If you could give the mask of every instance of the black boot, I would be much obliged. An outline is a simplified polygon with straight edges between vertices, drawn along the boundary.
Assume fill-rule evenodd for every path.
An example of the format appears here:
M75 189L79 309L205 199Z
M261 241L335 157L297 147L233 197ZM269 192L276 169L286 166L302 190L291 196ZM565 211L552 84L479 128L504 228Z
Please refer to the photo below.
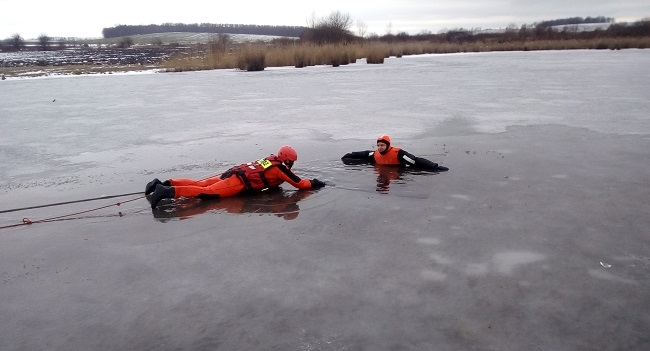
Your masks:
M169 180L162 182L158 179L156 178L150 182L146 185L145 191L145 195L148 195L155 191L157 185L161 184L162 185L167 186L171 186L171 181Z
M160 200L161 200L165 198L174 198L175 194L175 190L174 187L169 186L165 186L160 184L158 185L157 185L155 190L152 194L150 199L151 203L151 209L155 209Z
M147 184L145 188L145 195L148 195L154 192L158 184L162 184L162 183L159 179L155 178L155 179L148 183Z
M442 166L439 165L437 166L435 171L437 172L441 172L448 171L449 169L449 168Z

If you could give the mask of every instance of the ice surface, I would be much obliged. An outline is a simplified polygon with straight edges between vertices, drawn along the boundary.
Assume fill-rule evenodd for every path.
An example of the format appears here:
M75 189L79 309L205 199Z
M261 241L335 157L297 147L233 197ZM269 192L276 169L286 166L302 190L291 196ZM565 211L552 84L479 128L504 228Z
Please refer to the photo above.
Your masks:
M278 68L257 72L227 70L166 74L69 77L65 79L30 79L3 81L0 90L3 101L0 106L2 159L4 166L0 172L0 191L17 182L23 183L33 177L43 178L44 166L51 177L85 168L114 165L131 161L139 165L134 171L164 167L175 157L187 160L188 155L204 160L209 157L236 162L257 153L232 153L231 145L246 145L255 140L263 150L275 149L279 140L316 140L326 142L350 141L360 149L371 148L376 134L389 133L414 153L428 152L417 148L417 140L423 137L504 132L509 126L555 124L584 128L603 133L632 134L650 134L650 90L646 88L650 73L650 53L642 50L619 51L562 51L462 54L409 56L387 59L384 65L368 65L363 62L339 67ZM153 155L164 149L165 157L154 159Z

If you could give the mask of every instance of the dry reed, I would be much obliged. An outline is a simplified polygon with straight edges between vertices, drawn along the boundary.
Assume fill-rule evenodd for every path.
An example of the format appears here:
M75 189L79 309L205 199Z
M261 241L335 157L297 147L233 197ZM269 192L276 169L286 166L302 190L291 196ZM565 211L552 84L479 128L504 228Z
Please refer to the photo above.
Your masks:
M293 66L297 68L318 65L328 65L337 66L355 62L359 59L365 58L367 63L383 63L384 59L392 56L399 57L406 55L501 51L564 50L581 49L605 49L650 48L650 38L605 38L583 39L549 40L501 41L497 40L455 43L443 42L419 41L390 43L377 41L351 44L333 44L317 45L309 43L304 44L292 42L275 45L271 44L242 44L231 49L232 52L214 51L203 54L196 53L166 60L162 65L167 71L177 71L234 68L251 71L262 70L267 67Z

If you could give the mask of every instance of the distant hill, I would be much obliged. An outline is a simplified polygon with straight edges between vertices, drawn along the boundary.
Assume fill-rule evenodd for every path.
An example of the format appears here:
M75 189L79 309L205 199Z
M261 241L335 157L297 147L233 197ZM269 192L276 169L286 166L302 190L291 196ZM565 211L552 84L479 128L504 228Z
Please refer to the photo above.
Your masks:
M555 30L560 31L564 31L564 30L568 31L581 32L588 31L603 30L607 30L613 23L584 23L582 24L577 24L555 25L550 27Z
M199 44L204 44L212 41L216 41L221 34L213 33L199 33L177 32L170 32L166 33L157 33L127 36L132 39L134 45L178 44L182 45ZM278 38L285 38L281 36L259 35L237 34L227 34L231 42L236 43L261 41L268 42ZM76 40L76 43L92 45L102 45L106 46L114 45L122 41L122 37L108 38L84 39Z
M259 25L225 24L212 24L208 23L194 24L172 23L166 23L159 25L155 24L145 25L120 25L113 27L103 28L102 32L104 39L129 36L162 33L176 33L180 32L193 33L209 33L216 34L220 33L229 34L257 35L287 37L300 37L307 27L299 26L281 26Z
M575 17L560 19L550 20L541 22L540 25L547 27L562 26L570 25L589 24L610 24L615 22L615 18L600 16L595 17L588 17L584 18L580 17Z

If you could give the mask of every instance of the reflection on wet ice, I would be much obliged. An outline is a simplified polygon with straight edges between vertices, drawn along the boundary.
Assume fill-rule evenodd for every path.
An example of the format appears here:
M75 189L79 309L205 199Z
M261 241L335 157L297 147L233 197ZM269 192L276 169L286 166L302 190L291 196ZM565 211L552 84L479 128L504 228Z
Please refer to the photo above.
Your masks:
M423 190L431 188L429 184L422 184L429 181L422 178L440 174L435 172L421 170L388 165L376 165L353 163L347 163L342 170L344 174L337 177L345 180L356 183L351 187L341 184L336 185L338 188L361 191L370 191L370 185L374 191L382 194L395 195L400 196L418 198L428 198L429 194Z
M402 173L400 167L388 166L382 166L374 165L374 172L377 176L376 180L377 182L376 191L382 193L387 193L390 189L390 183L394 181L398 181L402 179L401 177Z
M204 213L217 211L238 214L248 214L273 215L288 220L292 220L298 217L300 210L298 203L311 195L315 191L301 190L285 190L280 188L265 191L261 194L247 195L243 195L211 200L203 200L196 198L183 198L175 200L167 200L152 211L155 219L162 222L166 222L172 219L181 220L191 218Z

